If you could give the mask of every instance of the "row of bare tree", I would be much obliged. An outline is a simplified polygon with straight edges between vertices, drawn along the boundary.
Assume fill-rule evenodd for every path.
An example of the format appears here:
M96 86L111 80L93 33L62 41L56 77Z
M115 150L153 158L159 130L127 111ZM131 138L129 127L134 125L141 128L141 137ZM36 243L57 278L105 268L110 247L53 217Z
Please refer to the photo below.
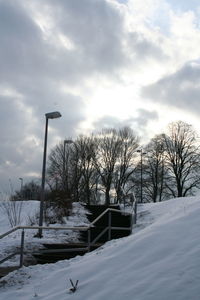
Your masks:
M144 188L146 201L161 201L170 197L184 197L188 195L192 195L200 186L200 155L198 139L196 132L193 130L192 126L186 123L179 121L180 122L171 123L168 128L168 132L164 134L161 134L153 138L146 148L145 162L144 167Z
M63 191L66 198L75 201L82 201L89 204L99 202L103 196L107 205L113 202L118 203L123 201L124 195L134 192L140 202L161 201L173 197L183 197L192 194L200 185L200 171L199 147L197 140L197 136L191 125L180 121L169 125L168 132L155 136L142 150L140 146L138 138L130 128L123 128L118 130L112 129L106 129L96 134L92 134L88 136L81 135L72 143L61 143L51 150L48 160L48 183L51 190Z
M61 189L65 190L67 197L77 201L84 201L88 203L99 201L100 196L103 192L105 195L105 203L109 204L112 198L116 197L115 201L119 201L122 188L124 188L135 168L135 164L136 150L138 146L138 141L132 130L129 128L124 128L119 130L111 129L107 129L95 135L85 136L80 136L71 144L67 144L66 148L62 143L56 146L51 152L49 157L48 180L51 189Z

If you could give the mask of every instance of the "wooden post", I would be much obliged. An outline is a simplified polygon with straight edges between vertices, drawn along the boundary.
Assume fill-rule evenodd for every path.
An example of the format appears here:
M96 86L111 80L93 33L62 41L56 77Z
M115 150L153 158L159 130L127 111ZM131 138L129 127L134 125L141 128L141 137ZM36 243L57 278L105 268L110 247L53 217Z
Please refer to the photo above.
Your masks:
M131 213L130 218L130 235L132 233L134 221L135 219L135 214L134 217Z
M109 210L108 217L108 239L110 242L111 238L111 213Z
M91 244L91 229L89 226L88 231L88 252L90 252Z
M21 241L20 256L20 267L19 265L20 269L23 265L23 261L24 251L24 239L25 233L23 228L21 235Z
M135 214L135 218L134 219L136 225L137 221L137 201L135 201L135 206L134 210Z

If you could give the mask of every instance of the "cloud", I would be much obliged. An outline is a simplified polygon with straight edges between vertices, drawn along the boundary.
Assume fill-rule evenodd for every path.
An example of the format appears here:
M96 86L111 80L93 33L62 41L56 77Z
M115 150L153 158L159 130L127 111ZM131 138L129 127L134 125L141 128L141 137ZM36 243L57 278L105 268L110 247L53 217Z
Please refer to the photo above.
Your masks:
M153 84L143 88L142 94L144 98L148 98L159 103L167 105L173 106L193 112L198 114L200 107L199 97L200 91L200 62L191 62L182 67L181 69L171 75L165 77Z
M131 127L134 131L136 135L140 135L141 136L146 135L146 128L151 121L159 120L158 119L158 115L156 111L151 111L144 109L139 109L135 112L136 116L136 117L129 118L127 119L121 120L118 118L111 116L105 116L93 123L93 127L95 128L95 131L101 130L103 128L118 128L127 127L125 126Z
M156 61L164 61L168 58L166 54L163 51L161 47L154 42L150 40L147 39L144 34L139 33L135 32L133 32L129 34L128 40L128 44L130 48L130 50L134 51L135 57L137 61L138 59L141 63L141 60L149 61L147 60L153 59Z
M84 131L84 124L92 123L92 117L101 114L100 118L90 126L100 129L106 126L111 127L124 126L128 125L145 136L148 125L158 120L158 110L154 111L154 107L149 106L147 101L139 96L140 87L156 81L155 85L144 87L143 95L157 98L158 103L162 103L156 91L165 90L162 102L169 103L172 96L173 83L168 75L173 72L172 81L178 81L183 64L199 56L199 49L200 33L195 12L174 13L169 1L159 0L75 0L30 0L0 1L0 61L1 65L0 76L0 133L2 142L0 160L0 186L5 184L11 176L17 182L19 176L29 178L29 174L40 173L43 147L45 113L53 111L60 111L62 115L61 119L49 122L48 150L63 138L74 137L79 133ZM185 90L185 104L193 90L193 99L197 99L198 83L195 78ZM192 76L194 70L193 66L185 65L186 72L185 77ZM112 115L112 103L117 106L116 115ZM95 107L101 107L101 113L96 114ZM183 88L176 95L178 100ZM187 31L181 29L187 23ZM127 109L127 118L123 121L125 114ZM99 90L103 93L97 95Z
M183 0L181 1L181 5L180 6L180 2L176 0L168 0L168 2L172 5L174 9L180 11L178 12L182 11L195 10L197 11L200 6L199 0L193 0L187 1L189 0Z

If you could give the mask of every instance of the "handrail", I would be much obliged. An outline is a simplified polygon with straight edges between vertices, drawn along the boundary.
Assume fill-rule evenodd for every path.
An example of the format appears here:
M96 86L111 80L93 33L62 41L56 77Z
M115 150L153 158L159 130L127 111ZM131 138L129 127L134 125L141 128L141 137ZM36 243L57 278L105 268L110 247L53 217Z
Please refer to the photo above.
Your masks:
M38 226L17 226L6 232L0 235L0 239L1 239L18 230L22 230L21 243L21 251L7 256L7 257L0 261L0 263L2 263L9 259L11 257L17 254L20 254L20 267L22 267L23 263L23 258L24 238L24 229L37 229L58 230L73 230L80 231L80 230L84 231L88 231L88 251L92 245L108 230L108 231L115 230L119 229L119 227L112 227L111 224L111 216L110 212L115 212L126 215L134 215L131 213L127 212L123 212L123 211L111 208L108 208L100 214L96 219L87 226L61 227ZM90 239L90 230L98 220L102 218L108 211L109 213L109 223L108 227L104 228L104 229L92 242ZM136 221L137 207L137 203L136 198L134 202L135 204L135 208L134 212L135 218L135 223ZM123 230L130 230L127 228ZM132 229L132 224L130 228ZM110 232L109 235L110 237Z
M132 191L131 193L127 194L126 195L124 189L122 189L123 194L124 198L129 197L130 197L130 200L132 204L132 213L134 211L135 213L137 202L137 198L136 200L135 193ZM125 199L124 201L124 210L125 208Z
M108 212L111 211L127 215L131 215L132 213L127 212L123 212L119 210L111 208L108 208L103 212L94 220L87 226L80 226L68 227L70 226L64 227L58 227L40 226L17 226L6 232L0 235L0 239L1 239L10 234L20 229L39 229L56 230L83 230L85 231L92 227L100 218Z
M134 211L135 214L137 214L137 202L138 204L136 197L135 198L135 193L133 192L130 196L132 199L133 197L132 208L132 213Z
M18 230L19 228L19 226L18 226L16 227L15 227L8 231L0 235L0 239L1 239L6 236L13 232Z
M109 221L110 223L108 227L104 228L104 230L91 242L90 240L88 243L88 248L90 248L90 247L93 243L97 242L100 237L108 230L117 230L120 228L118 227L112 227L111 224L111 214L109 213ZM115 209L111 208L108 208L98 216L90 225L94 225L98 220L108 212L116 212L121 214L128 215L133 215L132 213L127 212L123 212L120 210ZM134 223L136 223L137 203L136 198L133 199L135 199L134 204L135 207L134 212L135 220L134 218ZM132 231L132 227L133 219L131 222L131 231ZM130 230L130 229L126 228L123 228L123 230ZM88 237L89 235L89 229L88 231ZM133 213L133 210L132 211Z
M39 229L56 230L81 230L85 231L92 227L98 220L108 212L110 211L119 213L127 215L131 215L132 213L127 212L123 212L119 210L111 208L108 208L103 212L94 220L87 226L83 226L65 227L58 227L40 226L17 226L6 232L0 235L0 239L1 239L10 234L18 230L23 229L21 230L28 229Z
M43 228L41 229L54 230L86 230L84 231L88 230L89 226L84 226L68 227L57 227L41 226L17 226L12 229L0 235L0 239L1 239L13 232L21 229L23 230L24 229L39 229Z
M131 213L125 212L123 212L119 210L111 208L108 208L98 216L94 221L90 223L90 228L92 224L93 225L104 215L108 212L110 211L117 212L122 214L122 213L126 215L127 213L127 215L131 215Z
M1 264L11 258L14 257L14 256L19 254L21 252L17 251L13 253L4 258L5 259L0 260L0 264Z

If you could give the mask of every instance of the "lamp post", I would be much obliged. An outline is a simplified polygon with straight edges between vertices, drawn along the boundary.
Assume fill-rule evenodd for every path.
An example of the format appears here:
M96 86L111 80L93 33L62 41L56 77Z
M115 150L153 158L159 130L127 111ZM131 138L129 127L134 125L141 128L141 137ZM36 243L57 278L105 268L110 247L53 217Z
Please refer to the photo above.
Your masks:
M21 182L21 186L20 190L21 198L23 198L22 192L23 194L22 190L23 192L23 178L20 177L19 179Z
M137 150L138 153L140 153L141 164L140 173L140 179L141 183L140 190L141 203L143 203L143 155L147 154L145 153L147 152L143 152L143 149Z
M44 147L43 158L42 177L41 187L40 202L40 211L39 222L39 226L42 227L43 225L43 214L44 208L45 190L45 180L46 166L46 162L47 144L48 126L48 121L49 119L53 119L61 117L61 116L60 112L55 111L55 112L46 113L45 115L46 119L45 130ZM42 228L39 228L37 236L41 238L42 236Z

